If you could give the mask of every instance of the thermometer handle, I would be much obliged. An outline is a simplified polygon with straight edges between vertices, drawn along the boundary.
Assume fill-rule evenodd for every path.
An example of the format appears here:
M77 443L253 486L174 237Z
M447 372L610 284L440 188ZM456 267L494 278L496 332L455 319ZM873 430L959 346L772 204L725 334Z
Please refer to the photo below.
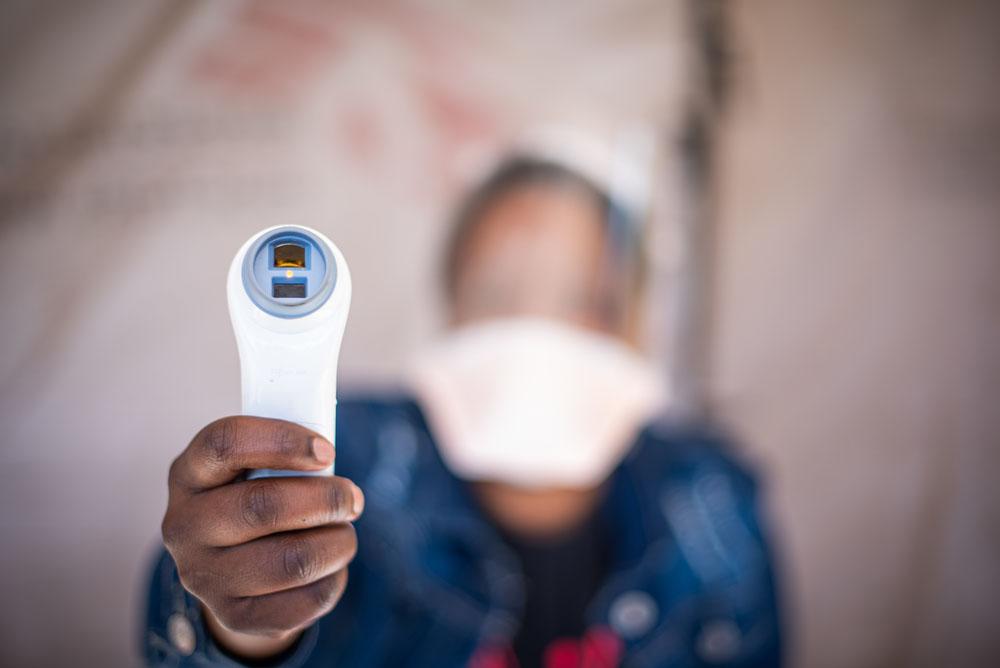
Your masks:
M266 355L254 354L255 364L242 364L242 412L247 415L280 419L294 422L318 433L332 443L335 431L336 389L336 366L328 364L317 364L317 358L308 351L287 349ZM249 478L303 475L333 475L333 464L329 468L314 472L261 469L251 472ZM297 355L311 357L312 365L296 360ZM278 361L282 363L260 364L260 359Z

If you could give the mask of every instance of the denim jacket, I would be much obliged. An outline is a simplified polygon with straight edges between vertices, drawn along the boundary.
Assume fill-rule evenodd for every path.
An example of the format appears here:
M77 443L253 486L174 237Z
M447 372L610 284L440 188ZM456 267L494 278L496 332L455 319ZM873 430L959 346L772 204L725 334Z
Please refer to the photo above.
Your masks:
M474 502L468 488L444 466L420 409L410 398L382 397L340 401L337 431L337 474L355 480L366 494L366 511L356 523L359 551L349 568L349 585L335 609L313 624L277 665L282 667L457 666L502 667L512 665L510 645L518 627L525 588L516 558ZM577 665L599 667L780 666L780 628L770 550L757 506L754 481L727 451L726 442L708 430L656 425L645 428L608 482L608 491L598 511L614 533L611 572L585 611L588 629ZM182 588L171 557L162 549L151 573L142 642L144 660L151 666L239 666L212 642L203 625L197 600Z

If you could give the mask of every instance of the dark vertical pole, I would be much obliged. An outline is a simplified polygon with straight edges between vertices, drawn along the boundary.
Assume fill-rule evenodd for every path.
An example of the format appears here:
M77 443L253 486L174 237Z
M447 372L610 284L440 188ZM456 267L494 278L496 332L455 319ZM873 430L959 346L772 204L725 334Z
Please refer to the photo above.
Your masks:
M674 348L670 353L676 417L691 419L706 417L711 411L708 383L711 369L712 311L714 264L714 232L716 212L713 163L716 149L717 128L725 91L725 33L723 0L690 0L687 4L687 15L693 46L690 57L687 117L679 148L684 167L683 174L687 203L680 226L681 262L676 289Z

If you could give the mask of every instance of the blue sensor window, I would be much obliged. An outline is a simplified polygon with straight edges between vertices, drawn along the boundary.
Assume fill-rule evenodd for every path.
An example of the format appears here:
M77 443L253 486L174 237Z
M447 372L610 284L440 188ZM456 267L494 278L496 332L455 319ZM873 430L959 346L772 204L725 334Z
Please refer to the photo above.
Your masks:
M272 286L272 297L277 298L290 299L304 299L306 296L306 282L290 282L288 283L275 281Z
M256 305L266 312L281 317L300 317L314 311L324 303L332 293L336 280L336 266L332 254L323 242L304 229L290 226L276 229L256 242L249 250L243 266L243 279L249 295Z

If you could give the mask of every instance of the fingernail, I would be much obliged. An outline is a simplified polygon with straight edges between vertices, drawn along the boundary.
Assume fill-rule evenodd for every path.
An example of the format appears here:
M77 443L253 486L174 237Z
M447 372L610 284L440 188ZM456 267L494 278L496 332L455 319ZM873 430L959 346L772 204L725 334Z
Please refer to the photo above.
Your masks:
M353 498L352 507L353 514L356 516L360 515L364 507L364 497L360 488L355 485L352 490L352 494Z
M315 459L322 463L328 463L332 461L334 457L334 448L332 444L324 439L316 437L313 437L311 444L312 453Z

